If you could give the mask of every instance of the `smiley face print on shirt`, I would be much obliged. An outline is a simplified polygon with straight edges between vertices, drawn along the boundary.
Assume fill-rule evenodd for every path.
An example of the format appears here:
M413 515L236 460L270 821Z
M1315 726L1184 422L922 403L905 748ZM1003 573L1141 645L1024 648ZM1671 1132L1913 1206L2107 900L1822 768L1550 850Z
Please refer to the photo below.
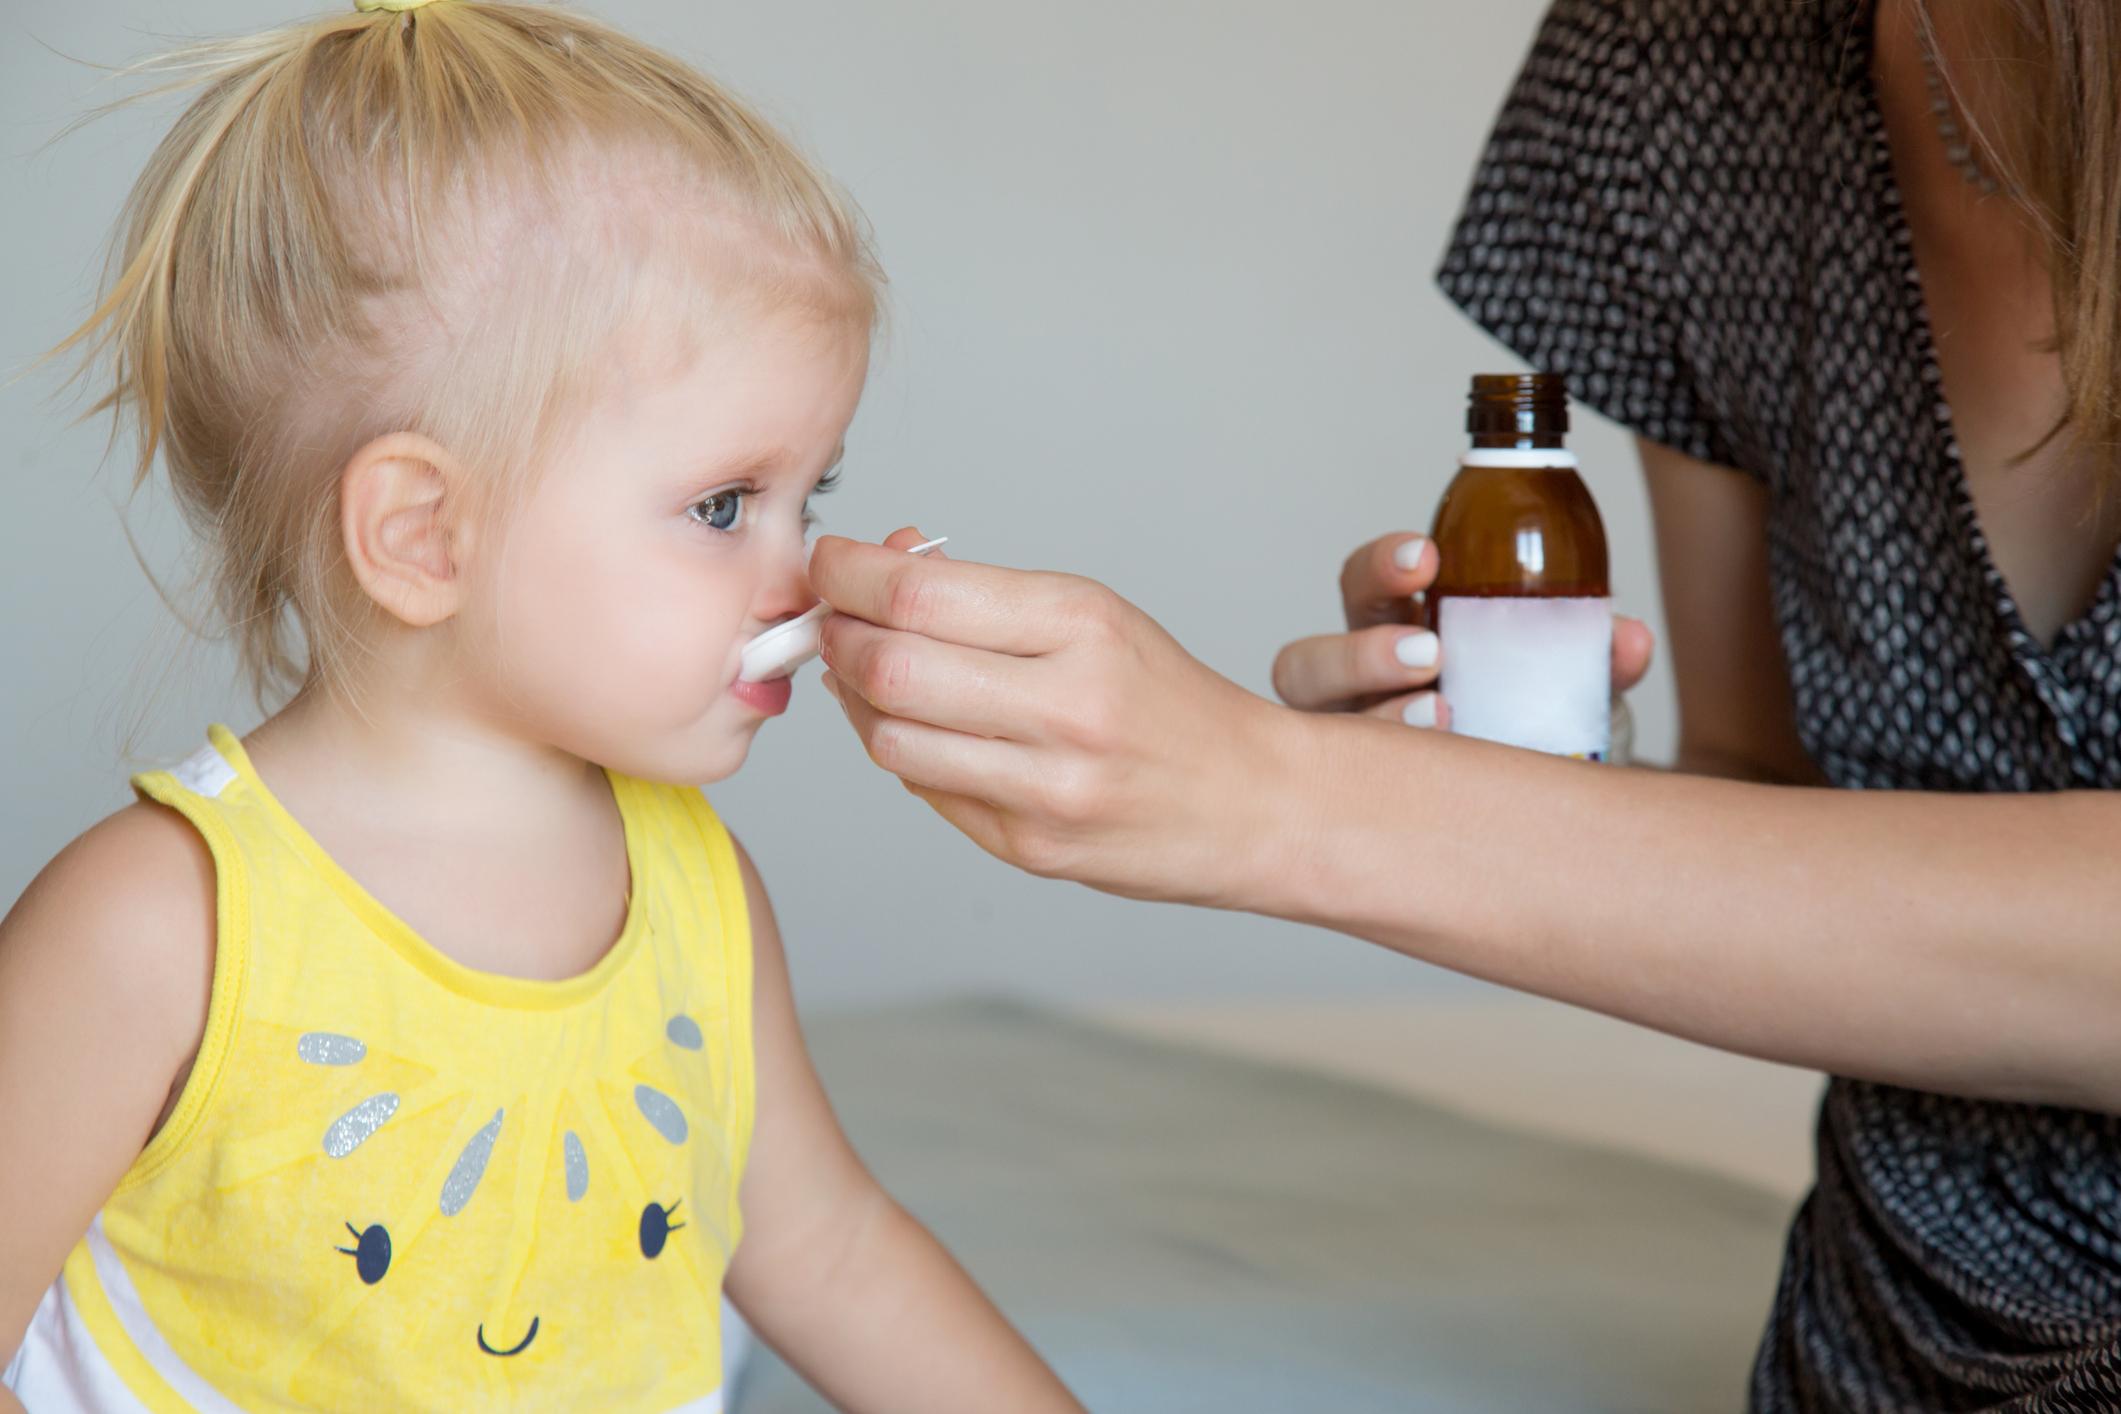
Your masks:
M373 1407L386 1391L418 1387L441 1409L523 1404L560 1408L688 1408L719 1386L718 1294L735 1234L720 1129L692 1118L716 1103L701 1026L681 1013L666 1020L657 1050L612 1073L590 1077L553 1056L550 1083L535 1075L506 1094L484 1093L408 1056L379 1055L357 1034L276 1029L289 1100L285 1122L220 1155L208 1195L167 1215L172 1254L224 1279L158 1291L151 1273L137 1283L153 1323L199 1377L220 1390L279 1386L304 1407ZM200 1249L240 1230L253 1250L212 1255ZM228 1302L245 1306L241 1320L220 1319Z

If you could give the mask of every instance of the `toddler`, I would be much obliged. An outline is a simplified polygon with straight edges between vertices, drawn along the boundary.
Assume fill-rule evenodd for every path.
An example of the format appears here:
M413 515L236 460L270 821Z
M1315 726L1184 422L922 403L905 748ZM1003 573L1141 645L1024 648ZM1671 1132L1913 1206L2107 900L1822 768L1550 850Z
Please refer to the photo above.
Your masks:
M43 871L0 928L0 1409L720 1410L722 1293L823 1393L849 1410L1036 1411L1079 1407L936 1242L879 1188L846 1143L805 1054L773 913L753 866L696 787L732 774L790 686L737 681L742 643L809 606L803 554L811 498L831 485L862 387L881 277L848 202L759 117L674 58L566 11L483 0L363 0L365 10L172 56L198 92L133 189L103 302L68 346L112 374L103 403L138 430L140 477L159 459L206 549L221 607L271 716L244 738L221 727L181 766L136 777L137 802L82 834Z

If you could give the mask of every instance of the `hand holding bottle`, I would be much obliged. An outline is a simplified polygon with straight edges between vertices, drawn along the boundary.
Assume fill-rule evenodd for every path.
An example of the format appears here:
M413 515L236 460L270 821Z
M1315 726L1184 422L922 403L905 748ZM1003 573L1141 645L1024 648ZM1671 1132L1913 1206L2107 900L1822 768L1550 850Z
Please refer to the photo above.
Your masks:
M1272 676L1277 693L1290 705L1308 711L1354 711L1420 726L1449 726L1448 707L1433 689L1441 665L1437 637L1424 626L1421 598L1436 580L1442 565L1437 548L1421 533L1400 532L1367 542L1347 558L1340 582L1348 631L1296 640L1279 651ZM1639 619L1615 616L1612 655L1612 681L1616 695L1632 689L1646 673L1653 653L1653 633Z

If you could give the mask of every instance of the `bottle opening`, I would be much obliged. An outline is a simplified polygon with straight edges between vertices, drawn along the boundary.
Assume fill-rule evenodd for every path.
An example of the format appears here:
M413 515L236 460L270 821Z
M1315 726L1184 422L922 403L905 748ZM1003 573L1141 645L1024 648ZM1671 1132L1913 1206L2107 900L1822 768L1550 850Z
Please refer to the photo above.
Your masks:
M1475 448L1559 448L1569 427L1567 391L1564 376L1550 372L1473 375L1466 424Z

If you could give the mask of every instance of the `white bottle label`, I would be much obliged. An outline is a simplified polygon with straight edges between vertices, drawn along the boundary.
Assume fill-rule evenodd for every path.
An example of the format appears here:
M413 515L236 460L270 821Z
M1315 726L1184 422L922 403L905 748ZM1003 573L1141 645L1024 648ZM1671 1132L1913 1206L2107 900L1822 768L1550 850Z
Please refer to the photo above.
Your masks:
M1448 705L1452 732L1520 747L1594 761L1605 761L1610 747L1610 660L1612 641L1612 605L1608 598L1454 597L1441 599L1438 614L1442 672L1440 690Z

